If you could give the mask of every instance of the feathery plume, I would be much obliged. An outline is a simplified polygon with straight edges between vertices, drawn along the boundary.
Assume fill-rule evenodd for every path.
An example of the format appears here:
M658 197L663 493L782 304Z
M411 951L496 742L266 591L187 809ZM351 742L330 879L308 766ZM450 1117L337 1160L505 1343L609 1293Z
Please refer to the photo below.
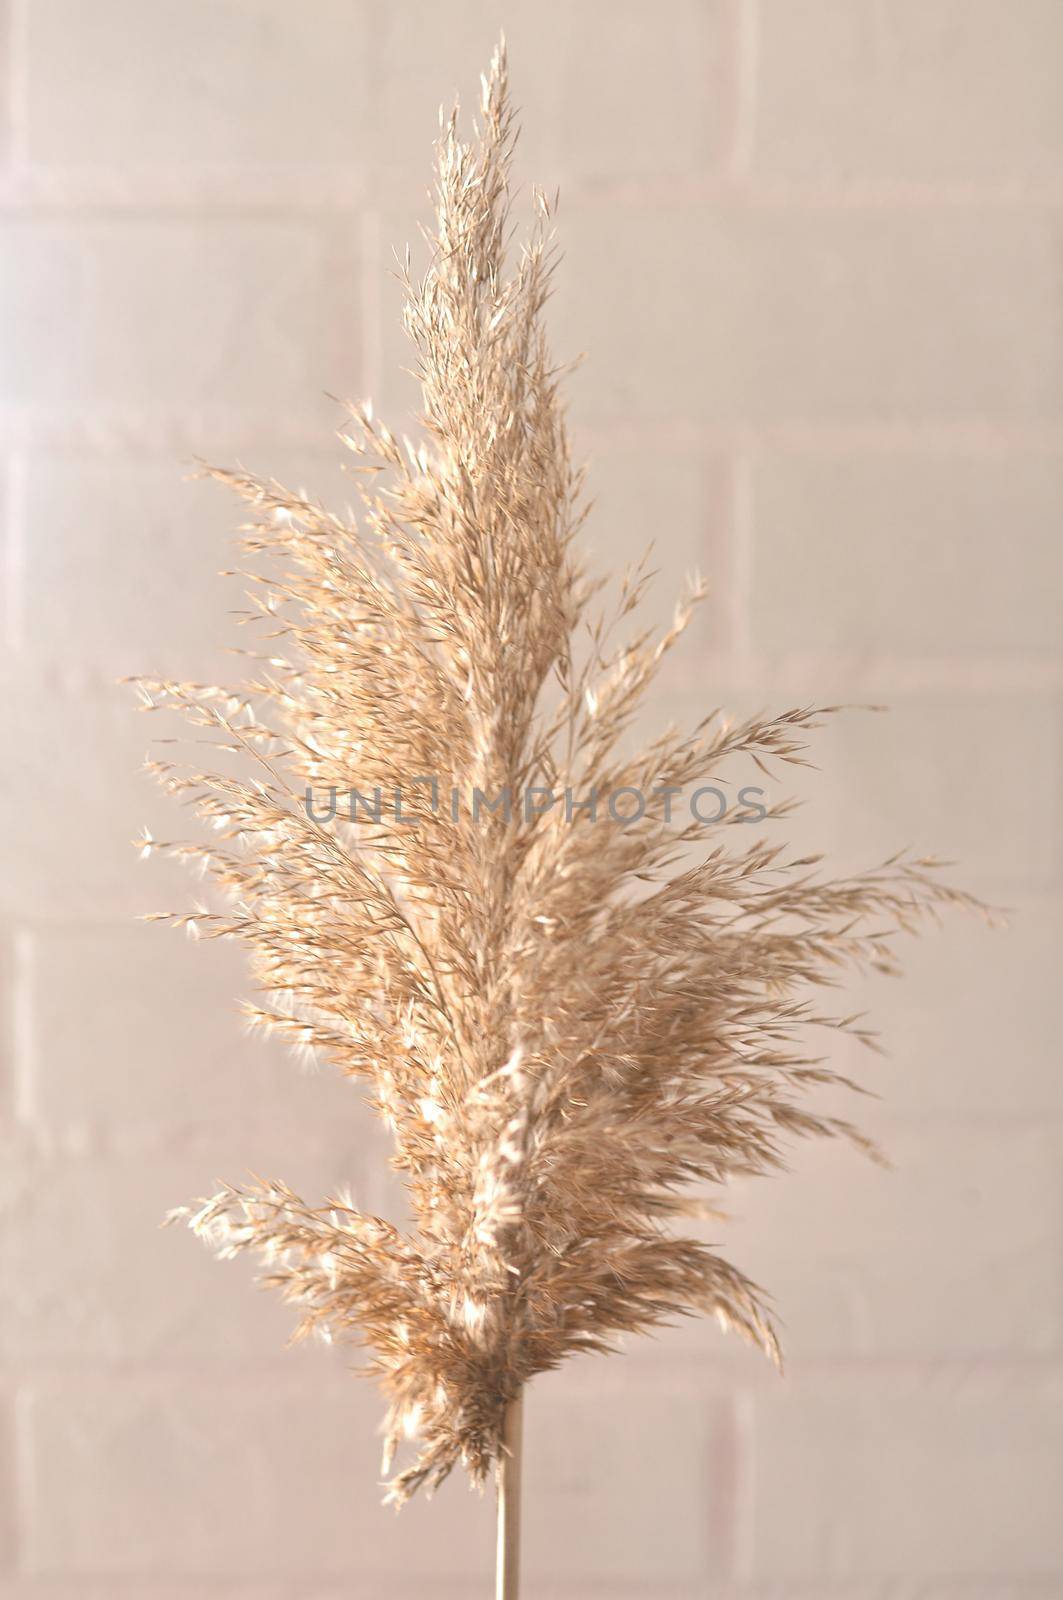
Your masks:
M687 735L669 730L635 755L625 753L634 718L700 593L684 598L671 628L613 643L645 589L636 571L606 614L574 548L584 511L542 319L552 270L551 205L536 194L537 222L506 274L513 123L501 50L484 82L477 138L465 144L451 115L438 143L437 226L424 279L406 278L405 320L423 396L421 441L399 441L367 406L352 411L343 438L356 457L363 504L358 521L245 471L213 471L248 504L253 614L272 642L236 689L142 679L148 706L177 708L206 739L245 759L247 770L230 776L154 763L155 774L217 830L211 845L140 844L198 860L228 895L227 907L171 917L202 935L245 941L260 995L250 1018L361 1080L391 1131L414 1222L405 1232L336 1198L310 1204L277 1181L228 1187L184 1215L221 1253L260 1252L272 1283L298 1311L298 1329L364 1345L389 1401L385 1471L405 1438L417 1454L390 1484L397 1502L461 1465L479 1482L499 1459L508 1410L537 1373L683 1314L705 1311L779 1359L763 1293L716 1251L681 1231L693 1187L774 1169L789 1135L860 1136L847 1122L808 1110L807 1091L840 1080L808 1042L820 1026L859 1029L855 1020L821 1013L811 997L848 967L896 972L892 935L969 898L940 882L933 862L897 857L858 877L833 877L761 836L729 848L725 824L675 823L641 798L706 782L738 757L768 768L802 761L806 738L833 708L805 707L730 725L714 711ZM592 816L589 795L633 797L630 818ZM352 815L323 798L358 791Z

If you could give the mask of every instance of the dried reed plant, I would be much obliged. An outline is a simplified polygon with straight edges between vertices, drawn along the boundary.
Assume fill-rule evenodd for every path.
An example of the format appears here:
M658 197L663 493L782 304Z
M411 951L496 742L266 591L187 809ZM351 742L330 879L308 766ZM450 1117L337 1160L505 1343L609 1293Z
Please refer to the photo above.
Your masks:
M223 1254L260 1251L271 1283L299 1310L298 1335L316 1331L365 1345L388 1398L385 1473L402 1438L416 1440L417 1456L389 1485L398 1503L462 1465L480 1483L495 1463L512 1468L521 1394L535 1374L686 1313L707 1312L779 1358L763 1294L735 1267L679 1227L699 1206L689 1187L776 1168L787 1135L861 1136L846 1122L807 1109L806 1092L841 1080L808 1042L812 1029L859 1027L811 1003L847 967L896 972L891 936L951 903L975 903L937 879L934 862L896 858L861 876L831 878L762 836L727 849L720 829L692 866L703 825L672 826L654 808L626 825L604 825L583 809L436 809L415 774L481 794L680 789L717 775L728 758L795 764L827 708L801 708L730 725L714 711L687 735L668 730L638 754L623 753L637 710L699 593L682 602L671 627L613 643L645 589L637 572L604 611L573 549L583 510L542 318L553 264L549 204L538 193L536 224L508 277L504 263L514 129L501 50L485 82L475 141L462 143L452 114L438 144L437 226L424 279L406 278L405 319L423 395L423 443L399 442L367 407L352 412L344 440L357 457L364 512L356 521L243 471L214 471L251 506L244 546L275 565L253 574L253 612L275 641L235 689L141 679L147 705L180 709L207 738L250 759L258 776L215 776L153 762L157 777L218 830L216 844L154 845L200 861L227 892L229 909L170 917L206 936L244 939L263 1000L248 1010L253 1023L316 1051L364 1083L391 1131L414 1222L406 1231L339 1198L308 1202L278 1181L231 1186L181 1215ZM306 790L402 791L404 814L321 821L304 802Z

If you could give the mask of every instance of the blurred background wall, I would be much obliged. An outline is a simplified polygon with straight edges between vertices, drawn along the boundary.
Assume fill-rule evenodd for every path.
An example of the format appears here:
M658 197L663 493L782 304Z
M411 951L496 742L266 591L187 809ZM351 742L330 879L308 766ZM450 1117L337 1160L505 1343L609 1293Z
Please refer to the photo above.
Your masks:
M1006 936L957 922L909 951L910 980L856 989L884 1027L892 1059L863 1064L885 1099L868 1114L897 1166L888 1176L842 1148L797 1148L793 1176L732 1192L718 1238L777 1297L790 1361L786 1380L705 1323L537 1382L529 1404L528 1596L740 1600L1048 1600L1063 1593L1063 1079L1059 1049L1061 577L1063 566L1063 4L1050 0L285 0L0 0L0 315L3 539L0 1304L0 1600L365 1600L488 1593L492 1510L457 1485L396 1519L377 1505L377 1398L334 1350L283 1350L290 1314L181 1232L157 1233L163 1211L251 1168L321 1195L345 1180L367 1207L390 1205L380 1142L350 1088L244 1036L235 1003L246 990L239 954L136 923L137 911L194 904L197 887L129 849L140 826L180 838L184 820L137 772L151 733L115 678L146 669L207 679L226 670L234 506L220 489L182 480L191 456L242 463L347 502L332 395L374 399L401 427L410 408L391 252L418 238L438 104L460 88L467 102L503 23L525 124L519 172L563 191L555 350L589 357L571 384L573 430L598 500L586 539L604 569L657 540L661 617L683 572L696 564L713 580L713 597L658 698L669 714L839 699L890 703L892 715L847 714L822 737L794 835L855 864L909 845L960 857L963 882L1017 912Z

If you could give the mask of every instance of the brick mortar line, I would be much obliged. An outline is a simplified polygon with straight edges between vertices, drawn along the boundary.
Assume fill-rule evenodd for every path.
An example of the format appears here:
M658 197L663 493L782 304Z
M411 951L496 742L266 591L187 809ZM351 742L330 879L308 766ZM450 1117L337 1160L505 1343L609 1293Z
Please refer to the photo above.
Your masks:
M868 654L865 650L839 651L824 655L777 653L739 641L738 648L688 648L684 657L673 660L659 682L673 689L710 664L732 694L793 691L808 694L818 683L821 695L841 679L848 683L847 702L859 710L859 697L871 693L895 695L903 699L960 698L988 694L995 698L1036 697L1055 698L1063 687L1063 658L1057 653L1031 654L1003 651L991 657L973 655L933 657ZM96 705L115 704L123 690L107 668L67 667L63 658L29 647L0 658L0 680L11 675L7 668L31 666L55 701L71 705L84 701ZM735 610L745 605L744 588L734 587ZM744 615L734 621L746 632ZM138 709L130 693L130 711Z
M0 174L0 213L15 218L133 219L146 222L194 216L206 220L324 220L394 206L394 186L377 187L358 174L326 180L327 168L308 166L300 169L263 167L226 170L190 167L154 169L132 176L120 170L92 168ZM1063 186L1019 182L994 184L840 180L836 182L773 181L750 173L737 178L726 173L685 179L666 174L657 178L550 182L549 190L560 187L559 227L562 233L568 208L706 205L723 209L895 212L1001 210L1038 214L1063 212ZM428 215L419 191L403 212ZM525 195L522 187L515 194L518 209Z
M34 1059L32 1016L32 967L33 955L31 937L25 929L17 929L12 942L11 1022L12 1064L12 1110L16 1135L32 1126L34 1118L33 1092Z
M32 1481L32 1431L29 1413L29 1395L23 1390L17 1389L13 1396L10 1451L12 1480L8 1488L7 1504L11 1526L12 1546L10 1556L10 1567L15 1575L22 1575L26 1551L26 1531L29 1525L30 1503L30 1485Z
M29 6L33 0L9 0L7 39L7 75L9 147L10 174L0 174L0 192L12 181L18 181L25 169L28 128L28 95L29 77L27 57Z
M25 496L27 463L22 452L11 452L6 462L5 507L6 532L5 551L4 635L6 646L13 654L18 654L23 644L23 597L25 542Z
M160 1360L69 1363L33 1361L8 1367L0 1364L0 1397L15 1398L33 1383L59 1389L89 1382L127 1387L164 1387L194 1379L193 1389L255 1391L265 1373L279 1382L274 1391L290 1395L317 1388L335 1390L356 1382L364 1384L360 1392L372 1394L359 1367L344 1368L335 1354L341 1346L314 1346L326 1358L298 1372L286 1367L283 1346L275 1359L205 1358L183 1362ZM608 1363L610 1370L592 1392L603 1401L632 1387L681 1395L689 1376L714 1378L706 1393L759 1395L774 1393L785 1380L762 1357L732 1336L731 1349L656 1352L650 1337L628 1348ZM846 1377L945 1378L1007 1377L1021 1383L1026 1380L1063 1380L1063 1346L1041 1354L1018 1356L1008 1353L938 1355L934 1354L834 1353L790 1357L787 1374L818 1378L832 1374ZM725 1338L708 1315L704 1319L707 1345ZM750 1360L762 1363L760 1369L749 1365Z
M892 455L997 456L1010 454L1063 456L1063 414L1016 423L985 417L961 418L933 417L895 422L864 417L846 423L830 417L759 422L740 419L722 424L692 423L685 417L660 417L629 424L622 419L584 419L570 411L570 425L577 455L638 442L676 456L700 452L748 452L754 466L763 454L830 455L869 453ZM277 417L239 408L210 411L189 407L124 406L93 401L92 421L82 421L68 412L28 406L0 409L0 419L12 456L127 459L133 464L172 459L177 466L190 467L191 456L206 446L215 450L305 449L314 456L347 459L348 455L337 436L340 406L333 407L337 426L278 422ZM372 384L342 386L353 404L372 395ZM409 432L414 420L400 413L391 417L392 425ZM319 395L323 404L332 405L324 382Z
M737 1448L735 1468L733 1519L733 1541L735 1576L740 1584L750 1580L754 1568L756 1545L756 1495L757 1483L756 1418L752 1392L744 1389L734 1397L733 1414L737 1437Z
M720 666L739 669L741 687L753 691L759 688L783 690L790 684L807 691L810 683L827 683L841 677L849 684L848 695L876 691L904 696L959 696L989 693L1002 695L1055 695L1063 686L1063 658L1057 652L1037 655L1003 652L993 656L933 656L871 655L856 648L823 655L772 652L762 647L750 649L742 658L720 657Z
M92 1142L70 1142L64 1137L72 1128L81 1129L84 1123L66 1124L53 1118L28 1116L16 1118L6 1129L0 1122L0 1134L14 1147L11 1153L46 1168L50 1163L70 1170L109 1169L143 1164L162 1153L188 1161L217 1157L222 1141L256 1133L269 1124L236 1121L211 1123L209 1130L192 1131L176 1138L165 1116L148 1133L138 1138L136 1129L109 1129L120 1136ZM1063 1110L1032 1105L1020 1112L975 1111L941 1107L896 1112L876 1123L877 1136L888 1146L891 1138L923 1131L971 1133L998 1131L1006 1135L1042 1134L1058 1140L1063 1133ZM305 1133L293 1128L290 1134L290 1152L293 1157L329 1157L336 1147L315 1137L309 1124ZM365 1130L354 1127L351 1136L354 1143ZM369 1112L365 1101L354 1101L364 1111ZM896 1068L903 1072L903 1063L895 1061ZM322 1071L332 1077L337 1069ZM122 1133L133 1135L123 1141ZM105 924L96 931L108 931Z
M1040 1580L1007 1576L972 1578L961 1573L936 1577L930 1590L925 1578L826 1578L812 1582L798 1578L745 1582L714 1578L694 1591L688 1586L664 1586L638 1581L618 1588L615 1581L589 1579L578 1589L549 1587L550 1600L852 1600L857 1593L861 1600L925 1600L930 1592L944 1600L1044 1600L1060 1600L1059 1580L1050 1573ZM112 1600L112 1596L132 1596L144 1600L143 1575L87 1573L75 1568L68 1575L12 1573L13 1595L57 1600ZM169 1577L162 1574L164 1600L196 1600L203 1594L222 1600L309 1600L305 1584L292 1589L282 1578L280 1588L268 1578L254 1582L220 1577ZM366 1600L367 1589L350 1587L359 1577L349 1573L338 1588L331 1577L313 1582L313 1600ZM402 1574L386 1575L386 1600L425 1600L424 1582L410 1589L402 1581ZM469 1586L432 1578L432 1600L469 1600ZM380 1600L382 1589L375 1587L371 1600Z
M731 139L727 157L726 175L737 188L747 180L754 153L757 121L760 54L760 15L756 0L732 0L730 13L732 89L733 94Z

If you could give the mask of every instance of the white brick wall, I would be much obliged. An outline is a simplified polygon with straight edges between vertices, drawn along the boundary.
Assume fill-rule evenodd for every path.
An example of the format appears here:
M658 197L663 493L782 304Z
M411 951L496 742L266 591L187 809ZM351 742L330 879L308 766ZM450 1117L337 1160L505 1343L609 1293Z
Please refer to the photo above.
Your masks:
M662 612L682 571L701 566L715 593L660 706L682 716L728 698L737 709L813 697L891 701L890 717L851 716L825 736L794 836L858 861L909 842L961 856L965 880L1016 909L1007 937L955 925L910 952L911 980L855 987L885 1027L893 1058L861 1064L885 1099L869 1116L897 1165L888 1177L839 1149L801 1149L786 1180L736 1188L717 1236L776 1293L791 1360L782 1383L710 1325L693 1324L541 1381L529 1401L528 1596L578 1600L1051 1600L1063 1593L1063 1087L1056 1002L1061 938L1063 367L1063 5L1053 0L627 0L0 0L0 559L0 818L6 847L0 913L0 1600L449 1600L489 1591L491 1509L455 1486L396 1520L377 1506L377 1397L348 1377L341 1352L282 1349L290 1318L237 1264L217 1265L183 1234L156 1231L162 1211L251 1166L323 1193L343 1180L381 1209L393 1198L379 1135L346 1085L302 1072L241 1030L239 960L132 923L134 911L192 901L197 885L160 865L138 868L127 842L144 823L169 836L180 820L136 773L149 732L113 679L134 670L217 674L233 593L215 578L236 508L183 473L196 452L339 492L327 391L407 407L391 251L417 236L438 101L471 89L503 24L525 119L521 174L564 187L555 346L590 357L571 385L577 445L595 464L589 546L603 564L657 539Z

